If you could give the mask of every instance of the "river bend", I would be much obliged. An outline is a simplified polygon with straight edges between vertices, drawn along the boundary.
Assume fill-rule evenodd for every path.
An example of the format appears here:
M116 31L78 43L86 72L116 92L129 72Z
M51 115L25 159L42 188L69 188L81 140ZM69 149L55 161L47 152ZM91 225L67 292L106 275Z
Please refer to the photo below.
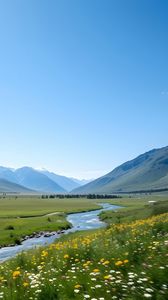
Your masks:
M103 208L95 210L86 212L75 213L69 214L67 216L67 221L71 223L72 224L72 228L68 229L61 234L56 233L51 236L45 236L44 234L39 237L37 237L29 238L24 241L23 241L21 245L12 246L8 247L4 247L0 249L0 261L3 261L9 259L13 257L18 253L24 251L34 248L38 246L41 246L53 243L54 241L64 234L81 230L87 230L105 227L106 225L104 222L100 221L99 216L98 216L102 211L113 210L120 208L120 206L113 205L108 203L99 203L99 205Z

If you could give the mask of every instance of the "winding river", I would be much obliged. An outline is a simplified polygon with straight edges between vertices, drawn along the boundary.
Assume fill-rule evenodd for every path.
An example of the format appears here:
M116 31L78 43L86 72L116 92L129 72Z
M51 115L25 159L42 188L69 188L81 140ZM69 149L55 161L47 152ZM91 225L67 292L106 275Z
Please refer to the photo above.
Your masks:
M118 206L106 203L99 203L99 205L103 208L91 211L78 213L68 214L67 219L72 225L72 228L68 229L61 234L57 233L54 234L50 236L45 236L44 234L39 237L28 238L19 245L8 247L4 247L0 249L0 261L3 261L13 257L18 253L30 249L40 246L49 244L53 242L57 239L64 234L81 230L87 230L99 228L104 227L106 226L104 222L100 221L99 217L98 216L102 211L113 210L120 208L120 206Z

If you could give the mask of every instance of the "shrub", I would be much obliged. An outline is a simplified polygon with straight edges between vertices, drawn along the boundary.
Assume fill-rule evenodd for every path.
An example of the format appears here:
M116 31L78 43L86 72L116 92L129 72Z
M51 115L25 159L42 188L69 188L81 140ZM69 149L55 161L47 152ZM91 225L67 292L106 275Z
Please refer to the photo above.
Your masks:
M13 225L9 225L5 227L5 230L14 230L14 226Z

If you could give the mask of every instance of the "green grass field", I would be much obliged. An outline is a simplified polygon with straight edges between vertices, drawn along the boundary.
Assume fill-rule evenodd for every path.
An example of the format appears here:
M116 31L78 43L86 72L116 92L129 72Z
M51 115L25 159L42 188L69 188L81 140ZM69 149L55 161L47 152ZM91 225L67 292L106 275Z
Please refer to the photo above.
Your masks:
M75 199L77 198L71 199L60 199L56 198L52 199L43 199L39 196L35 197L23 197L19 196L21 197L8 197L3 199L2 197L0 200L0 218L5 217L23 217L36 216L40 216L54 212L63 212L68 213L72 212L83 211L97 208L97 206L94 201L89 200L85 198Z
M158 205L154 206L149 206L148 200L149 201L153 199L160 203L160 207L165 211L167 206L166 200L168 197L164 195L162 196L159 195L155 196L144 196L132 198L126 196L120 199L99 199L91 200L84 198L76 199L57 199L59 198L51 199L43 199L39 196L33 197L14 197L0 198L0 246L19 243L24 236L33 234L34 232L45 231L55 231L67 228L71 225L66 220L66 214L68 213L91 210L100 207L95 203L108 202L124 207L117 212L109 211L101 214L101 219L105 221L107 224L120 222L121 218L124 221L131 221L137 218L144 218L150 216L154 208L158 208ZM52 213L56 213L55 215L49 216L46 215Z
M86 211L99 208L94 201L89 200L85 198L77 199L43 199L39 197L10 197L6 198L0 198L0 246L19 243L24 236L33 234L34 232L45 231L55 231L68 228L70 225L66 219L66 214L72 212ZM49 216L46 215L52 213L56 213L56 214Z
M163 195L151 196L145 196L128 198L123 198L118 200L114 200L113 203L116 204L123 206L124 207L117 211L110 211L102 212L100 215L101 220L105 222L110 225L122 222L131 222L136 220L141 219L147 218L153 215L155 215L163 213L168 212L168 196L164 194ZM151 201L156 201L153 203L149 202Z
M19 243L20 239L27 235L30 235L35 232L44 231L55 231L67 228L71 225L66 221L66 214L72 212L86 211L88 210L97 209L98 207L94 201L88 200L82 197L80 200L74 199L42 199L39 197L11 197L7 198L0 198L0 246L12 244ZM55 215L47 216L47 214L53 213L57 212Z

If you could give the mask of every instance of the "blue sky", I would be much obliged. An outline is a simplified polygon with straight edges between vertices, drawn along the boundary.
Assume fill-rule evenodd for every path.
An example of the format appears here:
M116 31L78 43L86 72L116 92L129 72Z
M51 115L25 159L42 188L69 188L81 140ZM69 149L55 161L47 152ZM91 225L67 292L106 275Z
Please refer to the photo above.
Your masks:
M104 174L123 162L153 148L157 148L168 145L167 135L168 131L168 6L167 0L75 0L31 0L27 1L19 0L1 0L0 5L0 127L0 165L15 167L27 165L38 168L43 167L61 174L82 178L94 178Z

